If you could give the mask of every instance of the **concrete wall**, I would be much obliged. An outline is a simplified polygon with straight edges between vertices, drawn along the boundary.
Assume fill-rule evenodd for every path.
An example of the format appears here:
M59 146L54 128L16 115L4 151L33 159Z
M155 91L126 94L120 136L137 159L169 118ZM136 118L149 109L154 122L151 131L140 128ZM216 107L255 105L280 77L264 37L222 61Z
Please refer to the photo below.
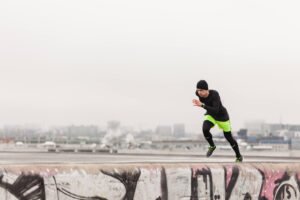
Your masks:
M0 200L45 200L106 200L202 200L206 199L215 200L247 200L260 199L258 200L300 199L300 164L273 164L269 163L261 164L240 164L236 165L228 164L205 164L167 164L159 165L155 164L113 165L56 165L0 166Z

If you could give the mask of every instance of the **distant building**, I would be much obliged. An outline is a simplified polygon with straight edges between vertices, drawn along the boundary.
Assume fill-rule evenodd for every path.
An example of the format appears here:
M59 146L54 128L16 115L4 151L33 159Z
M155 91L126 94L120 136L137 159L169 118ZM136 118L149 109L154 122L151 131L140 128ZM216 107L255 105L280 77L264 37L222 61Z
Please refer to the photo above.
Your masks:
M300 150L300 139L299 138L291 140L291 149L294 150Z
M270 136L266 137L263 137L259 139L259 144L267 145L265 144L271 145L273 150L278 151L285 151L290 149L291 147L291 140L285 140L285 138L284 137L274 136Z
M89 126L81 125L77 126L73 125L72 126L68 126L66 130L66 134L71 138L73 137L84 136L94 137L98 136L98 127L96 126L91 125Z
M277 136L289 138L299 137L300 129L300 125L295 124L295 125L290 124L274 123L265 123L262 121L256 120L258 121L252 121L245 123L245 126L248 131L248 136L254 136L252 135L259 136L264 136L262 137L271 136Z
M277 136L285 136L289 138L297 137L298 136L298 132L300 132L300 125L282 124L278 124L274 123L276 124L264 124L263 126L264 132L265 130L266 135Z
M266 134L265 134L266 136L270 135L275 136L279 136L279 131L280 131L285 129L285 125L281 124L271 124L265 123L267 124L263 124L263 128Z
M263 137L259 138L259 143L266 144L273 144L282 143L286 143L286 140L284 140L284 137L274 136L266 136L268 137Z
M172 131L172 127L170 126L164 126L160 125L162 126L157 126L156 131L156 133L159 139L159 137L165 138L166 137L171 137L173 136Z
M247 135L247 131L249 130L245 129L240 129L237 133L238 137L241 139L247 140L248 136Z
M173 129L173 133L174 137L178 138L183 137L185 137L186 133L185 135L185 125L183 124L174 124Z
M116 130L116 129L120 129L120 121L112 120L113 121L108 121L107 124L107 129Z
M247 121L245 124L245 127L248 131L248 135L265 135L264 126L265 122L262 120L255 120L251 121Z
M135 137L137 138L145 140L152 140L153 135L154 135L152 130L150 129L146 129L148 130L140 130L139 134Z

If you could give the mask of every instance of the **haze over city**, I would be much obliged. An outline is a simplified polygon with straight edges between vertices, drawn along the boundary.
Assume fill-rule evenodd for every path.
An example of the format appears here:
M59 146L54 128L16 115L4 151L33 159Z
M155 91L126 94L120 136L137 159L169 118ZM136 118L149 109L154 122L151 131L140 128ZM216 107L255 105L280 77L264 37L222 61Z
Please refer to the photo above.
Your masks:
M171 125L175 123L184 123L189 131L200 132L204 111L192 106L192 100L195 96L196 82L201 79L207 80L210 88L218 90L224 105L228 110L231 118L233 129L237 130L243 127L245 122L251 120L265 120L266 122L299 124L300 93L297 88L300 84L299 76L300 52L299 1L289 1L284 4L279 1L253 1L249 2L231 1L232 4L222 1L190 1L183 4L179 1L153 1L149 2L133 1L90 1L85 3L75 0L41 2L36 0L23 1L13 0L0 3L0 124L39 124L43 126L77 124L95 124L105 126L108 120L120 120L122 124L145 128L153 128L158 125Z

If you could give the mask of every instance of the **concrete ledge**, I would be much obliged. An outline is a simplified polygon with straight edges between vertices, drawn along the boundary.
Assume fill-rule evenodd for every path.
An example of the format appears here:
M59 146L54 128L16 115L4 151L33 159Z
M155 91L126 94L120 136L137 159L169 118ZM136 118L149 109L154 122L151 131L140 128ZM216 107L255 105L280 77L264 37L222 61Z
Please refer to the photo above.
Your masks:
M97 165L93 164L61 165L55 165L51 164L43 165L0 165L0 199L7 200L15 199L64 200L76 199L93 200L105 200L103 199L116 200L120 199L129 200L187 200L222 199L258 199L262 200L281 199L299 199L300 195L300 163L287 163L283 164L271 163L262 163L222 164L218 163L194 164L181 164L109 164Z

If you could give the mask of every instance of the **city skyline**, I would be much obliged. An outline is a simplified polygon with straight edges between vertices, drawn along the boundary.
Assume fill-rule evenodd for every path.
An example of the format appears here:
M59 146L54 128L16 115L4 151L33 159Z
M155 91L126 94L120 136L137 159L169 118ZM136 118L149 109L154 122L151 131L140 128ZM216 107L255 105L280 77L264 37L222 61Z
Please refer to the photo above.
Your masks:
M94 123L80 124L55 124L49 125L33 124L27 123L29 124L5 124L0 126L0 128L14 128L35 129L48 130L57 128L70 127L74 126L75 127L96 127L100 129L98 130L105 130L109 128L110 127L109 123L114 122L115 122L119 123L118 127L123 129L127 129L137 131L150 130L155 132L156 131L158 127L169 127L173 132L176 128L174 127L182 126L185 131L185 133L192 134L201 134L202 132L201 125L199 130L191 130L186 124L182 123L174 123L176 122L169 124L158 124L151 126L145 127L135 124L125 124L121 122L123 121L117 120L109 120L105 122L93 124ZM259 128L262 124L266 124L270 125L274 124L278 125L282 124L284 126L288 125L291 126L295 126L299 125L300 127L300 124L287 123L277 122L267 122L264 120L255 119L257 120L246 121L243 126L238 129L233 129L234 133L242 129L255 129ZM222 131L217 127L216 127L212 129L212 133L217 133Z

